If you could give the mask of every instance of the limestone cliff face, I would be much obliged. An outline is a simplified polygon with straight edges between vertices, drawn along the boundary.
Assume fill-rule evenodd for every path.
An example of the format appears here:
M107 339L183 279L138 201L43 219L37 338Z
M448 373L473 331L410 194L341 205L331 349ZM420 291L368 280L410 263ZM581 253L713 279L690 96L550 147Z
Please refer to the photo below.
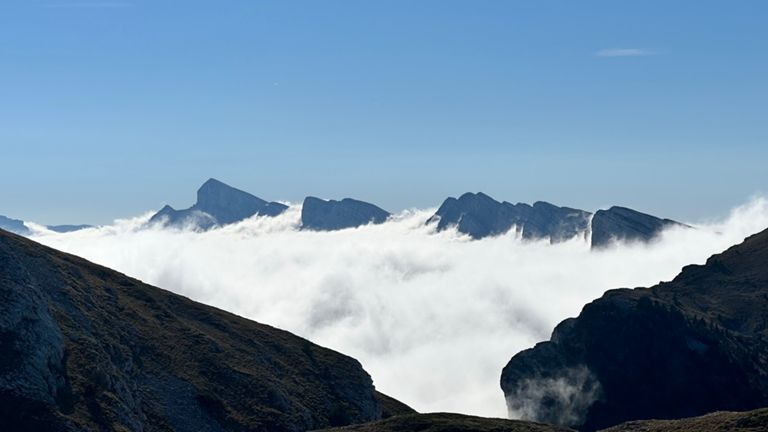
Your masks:
M548 238L554 243L568 240L577 236L585 236L588 230L591 213L566 207L560 207L540 201L530 205L524 203L512 204L508 202L499 202L484 193L466 193L459 197L446 199L428 223L436 223L439 231L455 226L459 232L467 234L476 239L503 234L514 228L525 239L537 239Z
M0 430L29 431L111 430L130 431L298 431L381 419L382 408L370 378L357 361L293 335L184 298L67 254L62 253L0 230Z
M302 228L311 230L328 231L359 227L370 223L375 224L383 223L389 217L390 213L372 204L349 198L345 198L340 201L332 200L328 201L313 197L307 197L303 203L301 216Z
M457 198L451 197L445 200L433 216L426 223L435 225L438 231L455 227L460 232L477 239L505 234L513 229L525 240L547 239L552 243L563 242L577 237L590 240L593 248L601 248L609 245L614 241L649 241L656 237L666 228L686 225L667 219L662 219L627 208L614 206L607 210L599 210L593 214L587 211L566 207L561 207L542 201L533 204L500 202L483 193L466 193Z
M666 228L686 225L667 219L662 219L627 208L614 206L607 210L600 210L596 212L592 220L591 231L591 244L594 249L606 246L615 241L637 241L646 242L651 240L658 235Z
M615 425L628 420L683 418L723 410L748 410L768 405L768 230L749 238L745 242L709 259L705 265L687 266L674 280L649 288L612 290L586 306L577 318L565 320L556 327L550 340L514 356L503 370L501 384L511 412L528 418L593 430Z
M270 216L277 216L287 209L286 205L275 202L269 202L241 190L232 187L215 179L209 179L197 190L197 202L189 208L181 210L177 210L167 205L150 218L150 223L162 224L177 227L183 227L206 230L214 226L221 226L241 221L255 215Z

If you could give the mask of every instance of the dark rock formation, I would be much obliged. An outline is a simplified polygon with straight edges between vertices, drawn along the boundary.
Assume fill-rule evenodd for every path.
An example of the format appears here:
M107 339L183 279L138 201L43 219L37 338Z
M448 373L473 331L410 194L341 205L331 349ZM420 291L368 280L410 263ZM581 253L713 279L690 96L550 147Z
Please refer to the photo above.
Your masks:
M2 229L16 234L23 235L30 235L31 231L26 226L22 220L13 219L0 215L0 229Z
M293 335L187 299L68 254L62 253L0 230L0 431L297 431L372 421L381 418L382 408L370 378L357 361Z
M697 417L674 420L646 420L629 422L604 430L604 432L712 432L761 432L768 431L768 407L762 409L744 412L717 412Z
M416 411L407 405L399 401L384 394L377 392L376 397L380 404L382 412L381 418L384 419L399 415L416 414Z
M383 223L390 216L388 212L372 204L348 198L339 201L333 200L328 201L313 197L306 197L302 207L301 218L302 228L313 230L322 230L326 231L357 227L371 223L376 224Z
M48 229L55 232L64 233L72 232L77 231L84 229L91 228L91 225L56 225L52 226L47 226Z
M287 209L286 205L275 202L269 202L243 191L234 188L214 179L209 179L197 190L197 201L192 207L182 210L176 210L167 204L150 219L150 223L160 223L177 227L189 227L206 230L214 226L221 226L241 221L255 215L277 216Z
M531 422L479 417L447 413L431 413L429 414L415 414L398 416L375 422L325 430L325 432L567 432L573 429Z
M564 207L558 207L545 202L536 202L532 206L524 203L512 204L508 202L499 202L482 193L466 193L457 199L452 197L445 200L435 214L427 223L436 223L438 232L455 226L459 232L467 234L476 239L503 234L514 227L526 239L535 239L548 238L553 242L561 242L586 233L588 229L590 213L581 210Z
M599 210L593 216L591 228L591 244L594 249L606 246L615 241L639 241L646 242L657 236L666 228L684 225L669 219L662 219L627 208L614 206L607 210Z
M550 340L514 356L503 370L501 383L510 411L529 419L578 427L584 430L594 430L637 419L670 419L694 416L720 410L746 410L768 406L768 230L748 238L745 242L707 260L707 264L687 266L674 280L649 288L613 290L584 307L578 318L565 320L556 327Z

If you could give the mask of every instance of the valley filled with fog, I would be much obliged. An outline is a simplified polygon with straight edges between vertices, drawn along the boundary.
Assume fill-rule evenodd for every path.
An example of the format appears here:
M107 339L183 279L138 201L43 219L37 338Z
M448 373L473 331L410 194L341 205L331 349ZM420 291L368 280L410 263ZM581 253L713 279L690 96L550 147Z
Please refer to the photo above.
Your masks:
M648 286L674 277L685 264L702 263L711 255L721 251L768 226L768 200L757 197L718 221L689 221L696 229L673 228L651 244L625 244L593 251L585 240L578 238L552 246L546 241L526 242L511 234L474 241L453 231L438 232L423 223L435 209L404 211L383 224L329 232L298 230L301 206L293 205L283 214L273 218L255 217L233 225L202 232L146 226L151 214L118 221L111 225L62 234L38 228L32 239L112 268L146 282L263 323L282 328L359 359L379 389L422 412L445 411L500 417L508 414L499 384L500 371L513 354L548 338L553 327L565 318L577 315L584 305L610 288Z

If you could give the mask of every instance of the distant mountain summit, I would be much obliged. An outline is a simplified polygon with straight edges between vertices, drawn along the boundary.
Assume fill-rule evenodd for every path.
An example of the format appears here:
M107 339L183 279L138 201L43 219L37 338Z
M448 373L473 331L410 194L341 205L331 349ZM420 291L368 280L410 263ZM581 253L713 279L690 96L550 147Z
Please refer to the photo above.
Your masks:
M597 248L606 246L615 241L649 241L655 237L667 228L677 226L688 226L669 219L663 219L623 207L614 206L607 210L600 210L596 212L592 220L591 229L592 247Z
M577 318L566 319L557 326L548 341L514 355L502 372L501 385L511 411L521 413L528 419L567 425L585 431L600 429L630 420L651 419L670 419L694 416L716 411L741 411L768 406L768 229L747 239L742 243L708 259L705 265L687 265L674 280L646 288L612 290L585 306Z
M561 207L542 201L533 204L500 202L483 193L465 193L458 198L448 197L426 224L435 224L438 231L455 227L458 231L476 239L505 234L513 229L524 239L532 240L541 239L549 239L553 243L569 240L575 237L591 238L593 248L603 247L615 240L634 240L647 241L658 235L663 229L672 226L686 226L668 219L663 219L621 207L613 207L608 210L601 210L593 214L587 211L566 207Z
M18 235L29 236L33 234L33 231L27 227L24 221L10 218L0 215L0 228ZM66 233L93 227L90 225L52 225L45 227L49 230L60 233Z
M385 222L390 215L390 213L372 204L349 198L345 198L340 201L332 200L324 200L311 196L304 199L301 215L301 224L303 229L330 231L357 227L371 223L378 224Z
M459 232L467 234L476 239L503 234L514 228L526 239L550 238L552 242L564 241L585 233L588 228L590 213L581 210L557 206L544 202L536 202L532 206L524 203L512 204L508 202L499 202L484 193L465 193L457 199L452 197L445 200L435 214L427 223L436 223L439 231L455 226Z
M27 236L31 234L31 230L25 225L24 221L16 219L9 218L5 216L0 215L0 229L2 229L16 234L21 235Z
M275 202L268 202L251 194L235 188L215 179L211 178L204 183L197 191L197 202L189 208L181 210L177 210L167 205L150 218L150 223L157 223L177 227L191 227L204 230L241 221L255 215L276 216L288 209L286 205Z

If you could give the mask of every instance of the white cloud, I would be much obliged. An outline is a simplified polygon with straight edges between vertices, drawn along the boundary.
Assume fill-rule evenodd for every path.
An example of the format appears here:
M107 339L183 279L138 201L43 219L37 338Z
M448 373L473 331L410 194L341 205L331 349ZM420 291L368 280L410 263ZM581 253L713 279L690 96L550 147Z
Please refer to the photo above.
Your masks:
M631 57L650 56L658 54L653 51L648 50L639 48L611 48L607 49L602 49L594 53L595 56L600 57Z
M673 278L685 264L704 262L707 257L768 226L768 200L756 199L737 209L723 222L699 226L697 230L673 230L651 245L626 245L593 253L581 239L551 246L543 242L526 243L511 235L472 242L454 232L435 233L423 223L433 210L405 212L386 224L334 232L311 232L296 230L301 208L294 206L278 218L255 218L224 228L202 233L156 229L140 229L150 214L103 227L64 234L42 232L34 237L38 241L119 270L147 282L264 323L278 326L359 359L381 390L421 411L449 411L500 417L508 414L499 383L502 368L513 354L547 338L558 321L578 314L583 305L611 288L645 286Z

